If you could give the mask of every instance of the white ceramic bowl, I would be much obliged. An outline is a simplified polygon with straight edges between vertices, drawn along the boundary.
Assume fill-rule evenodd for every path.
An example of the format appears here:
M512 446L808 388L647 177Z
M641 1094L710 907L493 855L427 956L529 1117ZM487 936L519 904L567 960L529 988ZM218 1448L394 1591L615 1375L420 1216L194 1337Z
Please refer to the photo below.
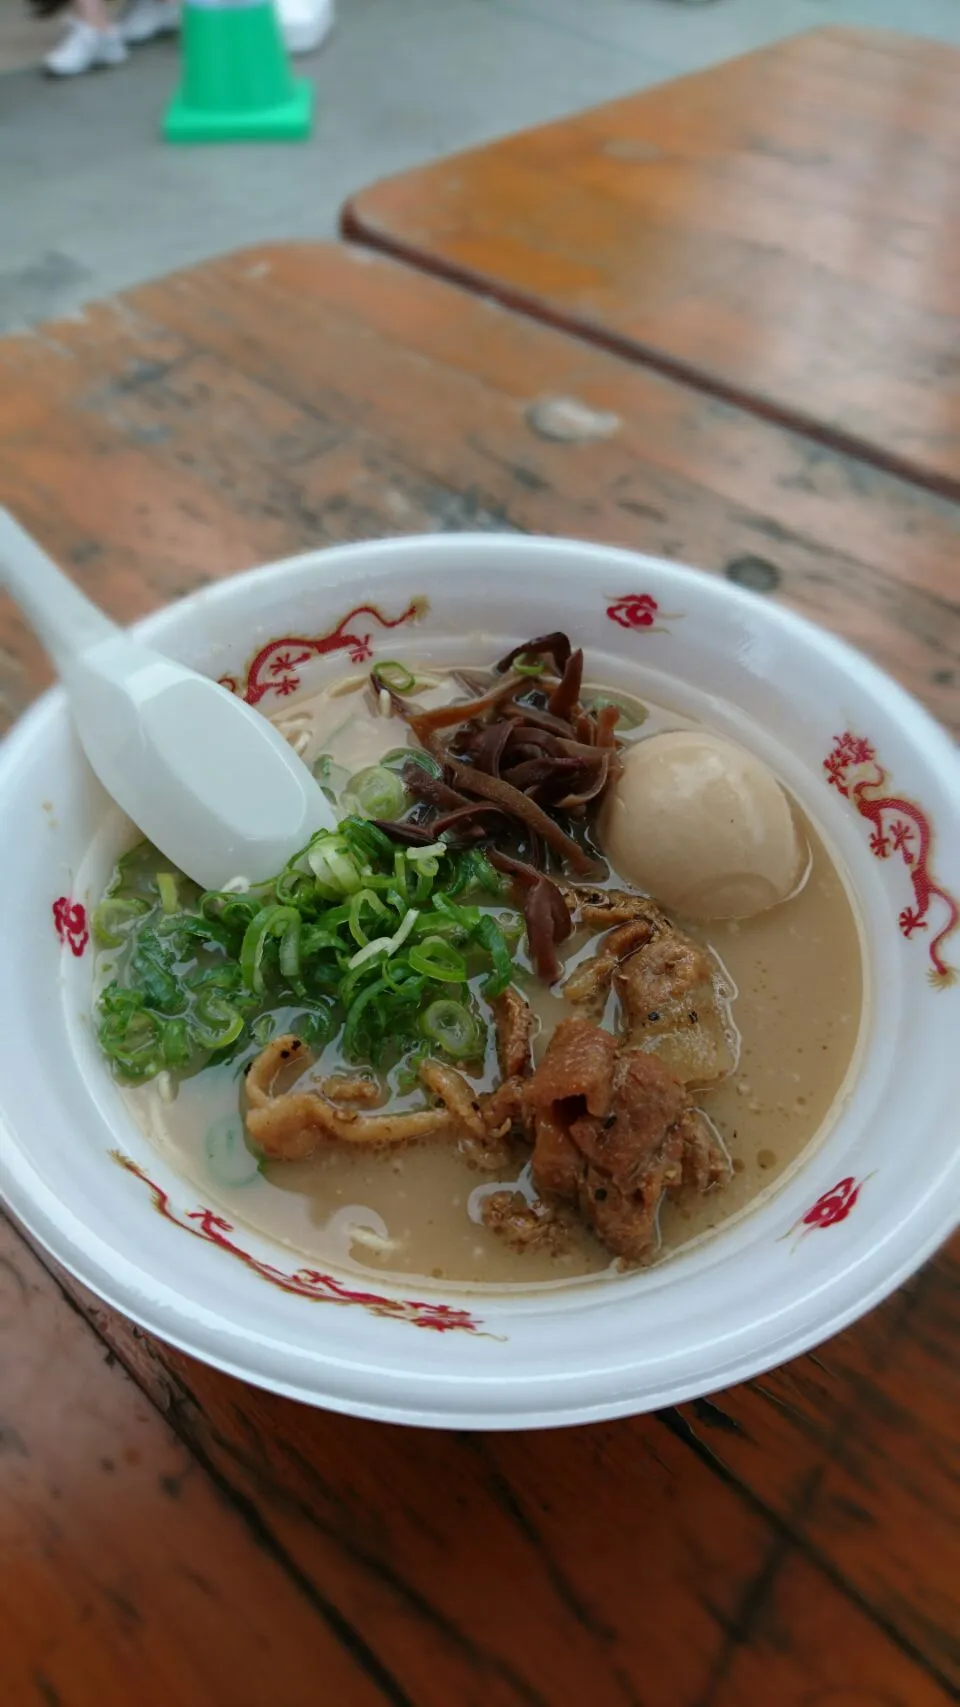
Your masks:
M77 745L61 694L45 695L0 751L0 879L5 915L0 973L0 1137L3 1185L13 1210L68 1270L147 1329L214 1365L305 1401L394 1421L463 1427L543 1426L635 1412L720 1388L811 1347L877 1303L928 1256L955 1225L960 1197L958 1106L960 1046L960 774L949 739L897 686L840 643L768 602L672 564L579 543L485 535L383 541L306 555L208 588L140 625L144 638L270 708L370 654L462 662L468 635L484 660L532 633L563 625L588 649L591 675L701 715L771 761L834 845L862 910L872 1004L860 1071L848 1102L819 1147L764 1205L663 1267L561 1292L467 1294L448 1287L359 1291L356 1279L299 1268L290 1250L235 1225L170 1169L130 1119L92 1038L88 914L118 850L104 826L107 805Z

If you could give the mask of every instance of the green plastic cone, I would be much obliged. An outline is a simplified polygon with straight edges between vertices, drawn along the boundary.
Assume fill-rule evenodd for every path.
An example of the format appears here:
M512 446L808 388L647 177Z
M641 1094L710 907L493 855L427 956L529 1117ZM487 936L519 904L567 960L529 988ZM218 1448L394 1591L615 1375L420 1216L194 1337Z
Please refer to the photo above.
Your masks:
M253 140L300 140L310 135L313 113L313 85L291 77L272 0L240 0L185 4L182 14L182 80L162 122L165 139L176 144Z

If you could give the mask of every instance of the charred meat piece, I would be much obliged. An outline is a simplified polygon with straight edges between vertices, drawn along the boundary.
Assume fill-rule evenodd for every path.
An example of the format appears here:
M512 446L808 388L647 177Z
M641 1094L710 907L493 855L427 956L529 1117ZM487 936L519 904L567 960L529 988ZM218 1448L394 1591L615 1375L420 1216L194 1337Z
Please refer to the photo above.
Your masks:
M285 1090L282 1085L291 1072L301 1073L311 1064L311 1053L298 1037L288 1033L271 1041L253 1061L245 1081L247 1131L255 1144L272 1160L303 1161L329 1140L379 1147L417 1140L439 1138L487 1143L487 1134L474 1093L460 1074L431 1060L421 1064L421 1078L440 1100L436 1107L382 1114L362 1114L331 1099L323 1090L331 1085L329 1078L323 1085L299 1088L299 1080Z
M563 1020L555 1031L542 1062L527 1087L526 1102L535 1115L559 1109L565 1110L571 1120L579 1112L602 1117L608 1112L613 1070L618 1052L618 1040L611 1034L581 1018Z
M645 917L639 917L618 926L606 936L599 952L582 963L565 982L562 993L568 1001L587 1008L590 1017L599 1020L603 1012L617 966L625 956L649 942L660 927Z
M520 1192L506 1189L489 1194L483 1201L481 1211L484 1224L499 1235L507 1246L517 1251L535 1250L552 1255L560 1255L569 1249L572 1239L573 1227L569 1216L556 1207L539 1201L531 1203Z
M724 1176L727 1165L701 1117L694 1111L684 1086L655 1055L620 1046L612 1035L582 1019L568 1019L558 1027L540 1067L526 1086L525 1101L534 1125L533 1179L539 1193L574 1204L613 1254L632 1264L646 1259L657 1241L656 1214L664 1195L687 1185L704 1191Z
M565 1199L577 1204L585 1163L570 1134L569 1122L553 1108L547 1107L533 1114L533 1130L535 1144L533 1178L538 1191L544 1193L551 1199Z
M600 1020L612 984L620 1002L628 1043L657 1054L685 1084L712 1085L732 1071L736 1063L732 1025L727 1001L720 987L719 968L708 952L671 924L659 908L639 898L641 905L633 917L606 934L597 953L577 967L562 987L566 1000L584 1008L591 1019ZM562 885L565 895L572 886Z
M530 1136L523 1094L526 1080L519 1076L513 1076L504 1080L492 1091L480 1097L484 1123L489 1139L504 1139L514 1132L526 1138Z
M685 1084L708 1085L726 1077L736 1065L728 1005L718 986L718 969L707 952L679 931L670 929L620 960L612 980L623 1011L627 1040L632 1046L655 1053Z
M375 1107L383 1104L387 1099L387 1093L383 1085L370 1075L360 1073L356 1074L339 1073L328 1076L321 1081L320 1088L322 1095L334 1103L356 1104L367 1107Z
M651 928L651 935L668 926L667 918L659 906L650 898L623 889L607 889L557 880L557 885L577 924L600 930L634 920L648 920Z
M511 985L493 1003L498 1062L502 1079L494 1090L481 1096L480 1101L488 1142L505 1139L513 1132L526 1138L526 1113L523 1098L524 1085L533 1068L531 1044L534 1025L534 1017L527 1000Z
M482 1117L480 1104L475 1092L463 1075L454 1069L432 1058L427 1058L420 1063L419 1076L426 1087L439 1101L456 1123L459 1132L470 1138L483 1142L486 1138L486 1130Z
M511 1100L510 1086L523 1084L520 1079L506 1080L491 1097L478 1095L465 1077L455 1069L432 1058L426 1058L419 1067L421 1080L442 1105L454 1123L454 1132L461 1154L476 1167L486 1171L502 1169L509 1163L513 1154L509 1138L516 1124L515 1114L509 1111L519 1106L519 1097L514 1093ZM496 1107L491 1109L491 1101L496 1101Z
M527 1075L532 1069L531 1041L534 1021L531 1009L524 997L513 986L508 986L493 1002L499 1068L503 1079Z

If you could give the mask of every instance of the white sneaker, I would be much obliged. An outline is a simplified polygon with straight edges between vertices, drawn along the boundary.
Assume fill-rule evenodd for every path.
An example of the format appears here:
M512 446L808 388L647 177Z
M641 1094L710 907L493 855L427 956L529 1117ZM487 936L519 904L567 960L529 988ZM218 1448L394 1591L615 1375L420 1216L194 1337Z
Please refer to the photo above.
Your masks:
M127 45L139 45L159 36L176 32L180 27L179 7L174 0L127 0L119 21L119 32Z
M316 50L331 32L335 19L335 9L334 0L275 0L276 10L285 47L290 55L307 53Z
M44 67L49 74L62 77L78 75L93 69L118 65L127 59L126 48L117 29L98 30L78 18L69 18L63 39L44 59Z

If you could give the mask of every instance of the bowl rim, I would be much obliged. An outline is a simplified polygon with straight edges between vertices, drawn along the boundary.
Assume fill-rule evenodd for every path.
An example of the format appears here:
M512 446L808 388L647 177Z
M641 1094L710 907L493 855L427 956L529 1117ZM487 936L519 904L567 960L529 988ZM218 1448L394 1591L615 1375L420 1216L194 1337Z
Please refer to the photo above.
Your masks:
M371 552L387 552L395 571L431 568L430 558L456 549L459 557L504 559L504 552L536 552L548 548L558 567L588 556L634 577L646 569L686 587L694 580L698 599L746 612L815 652L848 677L857 691L883 697L885 709L912 746L923 746L927 770L935 773L948 803L952 781L960 802L960 760L947 732L896 682L843 640L782 606L760 601L755 594L681 564L624 549L536 535L458 534L378 539L304 552L219 581L140 620L131 631L156 642L171 625L190 622L194 616L266 586L277 573L319 566L349 569L352 558L369 560ZM637 1395L529 1410L519 1389L508 1409L478 1412L475 1401L469 1409L431 1407L418 1400L373 1403L279 1378L217 1353L171 1324L168 1306L141 1291L134 1299L64 1225L44 1211L38 1193L24 1189L8 1194L14 1212L35 1239L82 1284L89 1286L112 1307L161 1339L223 1371L287 1396L360 1416L427 1426L518 1428L565 1425L637 1412ZM945 1192L936 1213L926 1215L927 1232L892 1269L885 1270L841 1308L825 1311L814 1326L786 1335L762 1354L745 1352L717 1365L715 1382L668 1380L661 1389L644 1390L642 1409L671 1404L738 1382L799 1354L848 1325L892 1292L941 1245L958 1221L958 1209ZM0 795L13 768L28 758L31 742L67 710L62 688L46 691L11 730L0 747ZM12 1137L0 1111L0 1150ZM469 1387L469 1379L455 1374L452 1385ZM429 1377L441 1389L446 1383L441 1375ZM70 1216L81 1235L84 1222ZM948 1171L958 1172L959 1154Z

